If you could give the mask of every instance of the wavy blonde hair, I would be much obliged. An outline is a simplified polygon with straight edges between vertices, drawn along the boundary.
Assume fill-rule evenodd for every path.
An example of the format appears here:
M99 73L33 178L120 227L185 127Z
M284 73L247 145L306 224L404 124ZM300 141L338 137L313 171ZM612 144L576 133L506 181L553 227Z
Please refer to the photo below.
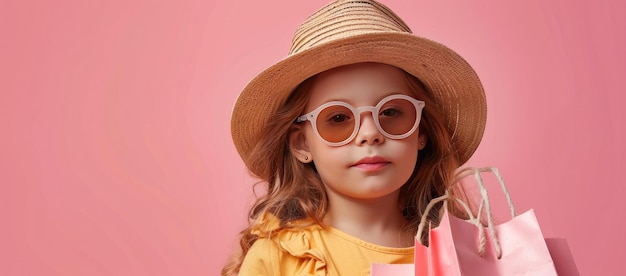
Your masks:
M310 97L308 92L316 76L301 83L269 121L262 132L259 141L249 155L247 163L250 171L258 172L257 177L262 180L255 185L266 185L265 193L257 198L249 213L250 225L240 233L240 250L234 254L229 262L222 270L222 275L233 275L238 272L246 254L261 232L301 226L295 226L287 223L309 217L312 223L323 225L322 221L328 208L328 202L324 186L312 163L302 163L291 153L288 140L293 127L294 120L303 113ZM419 128L420 133L425 133L428 139L426 146L420 151L415 168L410 178L401 188L398 206L407 220L406 232L415 233L426 206L432 199L443 195L448 188L452 198L447 200L454 203L453 198L463 192L452 188L455 181L455 173L460 164L451 144L451 137L444 124L442 115L438 112L442 109L433 99L427 87L417 78L405 72L406 82L416 98L426 102ZM271 214L280 220L279 229L268 229L267 221L261 219L265 213ZM439 220L439 206L427 215L430 222L437 226ZM448 204L451 212L458 214L455 204Z

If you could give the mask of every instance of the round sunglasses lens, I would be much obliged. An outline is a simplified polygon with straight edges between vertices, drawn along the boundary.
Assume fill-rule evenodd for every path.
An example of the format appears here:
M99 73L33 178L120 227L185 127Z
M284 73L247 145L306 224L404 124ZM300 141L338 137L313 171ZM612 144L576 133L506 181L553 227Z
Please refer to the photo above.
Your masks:
M344 141L350 137L353 132L355 124L355 118L351 110L344 106L338 105L334 105L325 108L320 112L316 120L316 127L321 137L325 140L331 143L338 143Z
M392 135L401 135L405 134L411 130L415 124L417 118L416 114L417 112L415 106L409 101L405 99L394 99L385 103L380 109L378 117L381 127L384 131Z

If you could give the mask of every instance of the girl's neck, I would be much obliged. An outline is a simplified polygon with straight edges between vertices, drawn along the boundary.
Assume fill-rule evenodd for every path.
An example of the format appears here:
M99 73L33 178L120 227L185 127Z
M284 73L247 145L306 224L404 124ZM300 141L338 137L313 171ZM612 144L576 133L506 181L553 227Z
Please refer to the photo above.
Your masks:
M350 198L329 192L329 209L324 219L325 223L343 232L370 243L391 247L408 247L414 244L413 234L407 233L405 228L407 222L398 207L398 199L399 191L385 197L376 199L360 199Z

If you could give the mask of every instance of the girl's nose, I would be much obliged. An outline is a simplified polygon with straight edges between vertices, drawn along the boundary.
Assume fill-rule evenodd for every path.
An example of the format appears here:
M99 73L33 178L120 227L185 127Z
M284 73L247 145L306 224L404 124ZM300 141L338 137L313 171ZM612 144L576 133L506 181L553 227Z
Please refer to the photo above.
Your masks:
M380 131L376 125L375 121L371 112L363 113L362 112L361 117L360 126L356 136L355 140L358 145L367 145L378 144L384 142L384 135Z

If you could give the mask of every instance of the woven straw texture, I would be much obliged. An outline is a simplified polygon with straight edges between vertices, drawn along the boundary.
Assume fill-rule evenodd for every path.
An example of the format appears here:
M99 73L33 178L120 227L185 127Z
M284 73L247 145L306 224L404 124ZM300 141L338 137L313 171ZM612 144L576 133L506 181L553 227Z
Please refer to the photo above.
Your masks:
M412 34L411 30L398 16L385 6L375 1L355 1L339 0L329 4L313 14L302 23L295 33L289 55L284 59L263 71L247 84L240 94L235 104L231 120L231 130L234 143L243 161L247 164L250 151L258 141L258 136L261 129L268 121L270 117L284 102L293 90L304 80L326 70L345 65L363 62L377 62L396 66L419 78L430 90L438 106L429 106L425 108L441 108L446 126L452 137L452 145L462 165L468 160L477 148L482 138L486 121L486 100L482 85L476 73L462 57L442 44Z

